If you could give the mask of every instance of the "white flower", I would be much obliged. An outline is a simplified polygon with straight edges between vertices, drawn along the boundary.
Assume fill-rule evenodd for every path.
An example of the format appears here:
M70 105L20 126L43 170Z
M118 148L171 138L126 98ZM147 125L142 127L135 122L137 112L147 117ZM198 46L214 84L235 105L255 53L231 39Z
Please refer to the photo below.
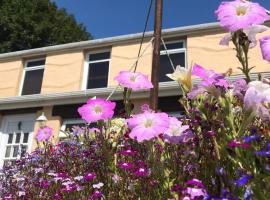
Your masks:
M264 83L260 81L253 81L248 84L248 88L253 88L265 98L265 102L266 102L270 103L270 85L266 83Z
M93 184L93 188L99 189L105 185L101 182L97 184Z
M179 66L181 65L178 65L175 70L174 73L170 74L166 74L167 76L173 80L174 80L187 87L188 90L191 90L192 88L192 81L191 77L192 73L192 67L187 68L189 69Z
M251 43L250 44L250 48L254 48L256 46L257 42L256 38L256 34L264 32L268 30L268 27L263 25L254 25L247 29L244 29L243 31L246 35ZM220 45L223 45L228 46L230 41L231 41L232 37L232 33L228 33L230 34L226 34L222 39L221 38Z

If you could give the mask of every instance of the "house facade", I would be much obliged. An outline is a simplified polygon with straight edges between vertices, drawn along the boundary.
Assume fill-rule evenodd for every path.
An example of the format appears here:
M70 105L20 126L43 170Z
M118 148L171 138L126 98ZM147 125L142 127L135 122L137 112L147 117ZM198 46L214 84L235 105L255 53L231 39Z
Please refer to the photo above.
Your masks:
M53 141L56 142L64 136L61 132L75 125L84 123L80 118L76 109L90 98L96 96L104 99L114 92L110 99L117 102L116 115L121 108L122 88L115 89L117 84L114 78L120 71L129 70L136 61L142 34L132 34L121 36L67 44L0 54L0 168L6 162L14 160L35 148L36 144L34 136L40 125L36 120L43 112L47 119L46 125L54 129ZM229 68L233 68L234 77L241 77L241 72L236 68L241 65L237 60L232 46L220 46L219 41L226 34L217 23L210 23L163 30L163 36L166 48L162 44L160 57L161 65L160 73L159 104L159 110L173 114L177 114L182 108L176 101L181 95L177 83L167 79L166 74L173 72L168 55L169 54L175 66L180 65L184 67L196 63L221 73L226 72ZM150 43L153 36L153 32L148 32L142 46L143 54L138 62L137 71L147 74L151 79L152 47ZM250 63L255 66L253 77L259 72L269 77L270 71L270 65L262 59L259 45L250 51ZM149 103L149 91L139 91L132 94L135 110L139 110L141 104ZM270 30L257 36L270 35Z

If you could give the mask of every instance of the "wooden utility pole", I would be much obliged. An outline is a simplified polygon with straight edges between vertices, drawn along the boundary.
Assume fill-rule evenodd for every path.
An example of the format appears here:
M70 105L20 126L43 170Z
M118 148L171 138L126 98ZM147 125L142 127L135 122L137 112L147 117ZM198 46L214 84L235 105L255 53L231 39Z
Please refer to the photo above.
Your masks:
M152 64L151 81L154 87L150 90L150 108L156 111L157 111L158 107L158 98L159 82L160 62L160 48L161 42L162 22L162 14L163 4L163 0L156 0L155 16L154 33L154 47L153 51Z

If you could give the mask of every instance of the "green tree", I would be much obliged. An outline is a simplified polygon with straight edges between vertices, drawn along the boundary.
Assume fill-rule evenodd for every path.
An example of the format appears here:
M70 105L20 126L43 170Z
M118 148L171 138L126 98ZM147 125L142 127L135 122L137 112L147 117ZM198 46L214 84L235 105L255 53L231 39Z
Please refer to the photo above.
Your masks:
M54 3L49 0L0 0L0 53L29 49L67 43L88 40L92 38L90 33L88 33L83 25L77 23L73 15L69 15L64 9L58 9L55 3Z

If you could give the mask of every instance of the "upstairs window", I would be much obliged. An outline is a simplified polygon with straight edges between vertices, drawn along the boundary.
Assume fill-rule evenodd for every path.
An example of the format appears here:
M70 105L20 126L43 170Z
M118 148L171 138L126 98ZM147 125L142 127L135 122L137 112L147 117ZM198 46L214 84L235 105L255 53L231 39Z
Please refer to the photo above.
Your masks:
M186 50L185 43L182 39L181 41L166 42L165 44L167 49L167 53L163 44L161 45L160 58L160 71L159 82L163 82L172 81L171 79L166 76L166 74L169 74L174 72L171 65L170 61L167 54L168 53L175 67L178 65L185 67L186 65Z
M86 82L84 85L86 85L85 89L103 88L107 87L108 81L109 66L110 62L110 58L111 54L110 51L105 51L107 52L92 53L88 54L87 59L86 73L84 74L88 77L85 78Z
M43 76L45 64L45 59L39 59L35 60L32 60L28 61L25 63L24 74L21 92L21 95L28 95L35 94L39 94L41 90Z

